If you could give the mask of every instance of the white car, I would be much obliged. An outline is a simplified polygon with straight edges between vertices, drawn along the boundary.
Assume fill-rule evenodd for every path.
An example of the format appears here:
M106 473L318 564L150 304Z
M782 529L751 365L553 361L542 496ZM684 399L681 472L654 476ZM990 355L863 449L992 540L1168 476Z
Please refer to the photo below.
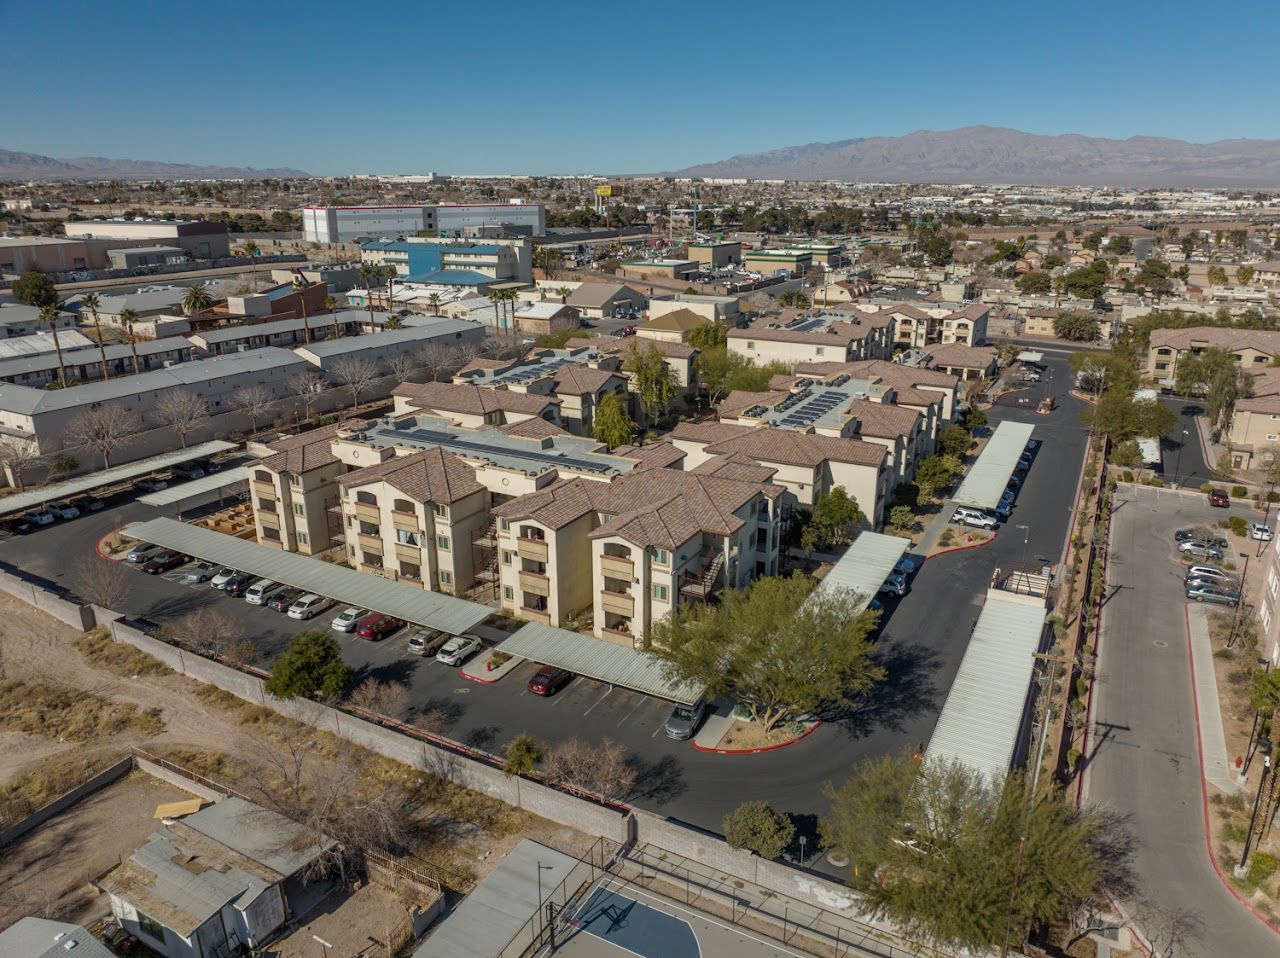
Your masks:
M472 636L461 636L450 639L440 650L436 655L436 660L446 665L459 666L468 658L477 652L483 647L483 643L477 638Z
M998 520L976 509L965 507L961 507L956 509L951 520L956 524L992 530L998 526Z
M1259 541L1271 541L1273 537L1273 533L1266 525L1259 523L1252 523L1249 528L1249 537L1254 540Z
M38 526L44 526L52 524L56 521L56 517L53 512L46 509L42 509L27 514L26 518Z
M904 595L907 590L907 582L904 576L896 572L889 575L879 589L880 594L891 594L900 596Z
M351 607L345 610L332 620L331 626L333 630L345 633L350 633L354 631L359 620L369 614L367 610Z
M55 505L50 507L51 511L59 518L65 520L70 520L78 517L82 514L76 506L69 504Z
M298 620L308 620L331 605L329 600L314 594L307 594L298 598L287 610L288 617Z
M228 567L223 568L208 581L211 587L218 590L223 590L230 580L240 575L239 571Z

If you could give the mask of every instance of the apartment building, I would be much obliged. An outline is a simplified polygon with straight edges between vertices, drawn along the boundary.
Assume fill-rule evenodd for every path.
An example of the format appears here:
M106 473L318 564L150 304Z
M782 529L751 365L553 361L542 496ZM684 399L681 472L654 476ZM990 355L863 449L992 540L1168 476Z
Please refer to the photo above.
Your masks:
M776 574L783 522L780 506L783 488L767 481L720 474L713 467L698 473L647 465L607 484L571 480L497 506L503 608L517 617L559 626L590 608L595 635L606 640L634 644L682 602L706 600L721 589L743 587L756 576Z
M1273 668L1280 664L1280 535L1275 535L1280 524L1280 510L1273 510L1268 525L1275 537L1266 544L1262 561L1266 564L1264 587L1257 597L1257 615L1260 627L1258 655L1268 661Z
M340 520L334 513L340 500L334 480L349 469L333 452L333 442L340 429L355 428L349 423L329 426L261 444L267 455L248 467L250 500L253 509L256 536L259 543L306 555L321 553L333 546L341 528Z
M795 374L801 376L846 373L856 378L873 378L893 388L897 404L916 408L926 415L926 431L936 440L937 431L954 420L959 384L958 377L944 372L907 366L882 360L869 360L850 363L839 366L832 364L809 364L796 367ZM936 407L936 415L928 412Z
M507 388L487 388L467 382L442 383L429 382L425 383L402 383L392 391L395 415L419 413L446 419L458 426L472 429L515 424L531 418L539 418L556 425L561 423L560 398L550 395L512 391Z
M420 322L400 328L353 337L333 338L298 347L293 351L326 374L332 374L340 385L343 379L343 363L358 359L368 361L379 376L391 373L391 359L396 356L436 346L457 347L477 347L484 341L484 330L479 325L465 321L444 318L420 317Z
M518 282L525 286L532 283L532 255L529 240L493 240L482 242L433 238L415 238L393 242L370 242L361 246L361 261L368 264L393 266L401 277L416 283L428 284L485 286L503 282Z
M107 376L112 377L132 375L135 354L139 373L165 368L190 360L194 351L190 342L182 337L167 337L130 344L112 343L99 348L75 331L61 333L61 368L58 353L51 351L0 359L0 382L43 388L63 375L69 384L103 379L102 365L105 358ZM0 339L0 349L7 342Z
M676 343L686 343L691 333L696 329L706 325L710 321L699 313L687 308L682 308L661 313L636 327L636 336L643 339Z
M926 350L919 364L926 368L943 372L963 380L982 380L994 376L998 365L998 352L994 347L980 346L976 347L959 342L951 342L930 347Z
M680 310L688 310L702 316L707 321L715 321L724 322L731 326L736 325L741 316L741 302L738 296L689 293L678 293L651 299L649 306L649 319L652 320Z
M1269 468L1275 457L1280 454L1280 368L1268 368L1252 375L1247 397L1237 401L1234 406L1228 436L1233 469Z
M826 314L815 317L798 317L784 324L758 321L745 328L728 330L727 349L758 365L778 362L789 366L813 362L846 362L863 358L878 358L882 353L876 344L877 338L870 329L861 329L846 321L838 314ZM864 354L864 350L871 350L871 355Z
M986 304L976 303L960 307L940 304L910 303L897 303L880 307L879 312L888 314L894 321L894 344L901 347L922 349L932 345L956 342L974 345L985 344L990 309Z
M1280 356L1280 331L1246 329L1231 327L1202 326L1177 329L1158 329L1151 332L1147 361L1147 371L1161 387L1172 388L1176 378L1177 363L1184 354L1198 355L1208 349L1220 349L1232 354L1243 371L1261 370L1267 367Z
M618 316L638 315L645 307L646 299L643 293L625 284L606 282L582 282L574 287L566 300L567 304L578 309L582 316L591 319L606 319ZM548 285L554 290L565 285L550 281Z
M11 339L36 335L48 332L50 327L41 320L41 310L37 307L16 303L0 303L0 339ZM74 313L60 310L55 323L56 328L60 331L74 329L77 325L77 319Z

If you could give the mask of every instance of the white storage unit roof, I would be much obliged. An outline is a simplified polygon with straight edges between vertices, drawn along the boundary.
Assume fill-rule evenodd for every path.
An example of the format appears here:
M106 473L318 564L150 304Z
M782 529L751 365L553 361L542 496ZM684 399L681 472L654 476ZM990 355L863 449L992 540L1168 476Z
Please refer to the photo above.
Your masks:
M863 531L816 588L815 592L835 588L848 588L862 597L858 611L864 610L912 543L908 539Z
M129 526L120 531L126 536L272 580L344 603L382 613L414 624L427 626L458 636L485 619L494 611L486 606L359 572L313 558L262 545L167 518L157 518Z
M248 475L246 466L242 465L207 474L201 478L169 486L168 488L141 496L138 501L149 506L164 506L178 503L200 495L247 482Z
M668 680L664 675L663 663L655 657L625 646L590 636L538 623L529 623L521 628L498 646L497 650L544 664L556 666L586 677L687 705L693 704L703 694L704 688L691 683Z
M186 449L154 456L80 476L3 498L0 502L0 516L16 513L90 492L96 489L141 477L153 472L238 448L235 443L216 440L192 446Z
M960 763L985 777L1006 775L1016 757L1035 664L1034 654L1040 649L1047 610L1042 599L991 589L926 750L926 759Z
M953 498L956 503L981 509L993 509L998 506L1009 479L1012 475L1034 429L1034 424L1011 421L1001 422Z

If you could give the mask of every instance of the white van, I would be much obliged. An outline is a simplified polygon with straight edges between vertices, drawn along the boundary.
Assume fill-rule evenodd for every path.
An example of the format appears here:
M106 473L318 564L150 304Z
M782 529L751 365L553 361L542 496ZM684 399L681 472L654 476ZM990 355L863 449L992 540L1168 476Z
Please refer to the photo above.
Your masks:
M968 507L958 507L952 517L952 521L958 524L973 527L993 530L999 525L995 518L977 509Z
M244 596L246 603L257 605L265 605L271 594L280 587L280 583L264 578L253 582L246 590Z
M309 619L330 606L330 602L323 597L313 594L305 594L296 600L289 608L286 613L290 618L302 620Z

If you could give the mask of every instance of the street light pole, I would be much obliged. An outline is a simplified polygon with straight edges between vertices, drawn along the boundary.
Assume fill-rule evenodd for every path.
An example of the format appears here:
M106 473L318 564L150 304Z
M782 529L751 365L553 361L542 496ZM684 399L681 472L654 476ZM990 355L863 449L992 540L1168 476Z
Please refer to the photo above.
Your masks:
M1029 524L1017 524L1015 528L1023 530L1024 534L1024 539L1020 565L1021 571L1026 572L1026 568L1025 563L1029 537Z
M1182 440L1179 444L1175 468L1174 484L1179 484L1180 480L1180 465L1183 449L1189 437L1189 431L1183 428L1182 433Z

